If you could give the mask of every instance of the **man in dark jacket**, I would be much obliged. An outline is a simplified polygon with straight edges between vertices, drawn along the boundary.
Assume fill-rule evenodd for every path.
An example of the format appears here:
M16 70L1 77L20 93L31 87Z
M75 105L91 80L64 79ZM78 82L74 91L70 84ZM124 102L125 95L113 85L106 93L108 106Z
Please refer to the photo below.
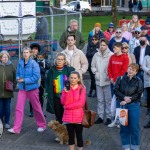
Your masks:
M60 39L59 44L62 49L66 49L67 43L66 43L68 35L75 35L76 39L76 43L75 44L78 49L82 50L84 48L85 44L85 42L81 33L81 32L78 31L78 21L74 19L73 19L71 20L70 21L70 26L68 26L67 30L62 33L64 34L62 34Z

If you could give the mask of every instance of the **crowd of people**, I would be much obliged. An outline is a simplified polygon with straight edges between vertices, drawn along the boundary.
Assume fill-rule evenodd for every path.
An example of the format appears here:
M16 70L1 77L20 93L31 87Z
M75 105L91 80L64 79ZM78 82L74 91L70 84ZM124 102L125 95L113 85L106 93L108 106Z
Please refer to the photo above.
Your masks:
M149 117L148 123L143 128L150 128L150 45L150 18L147 18L144 26L141 25L137 15L133 15L131 21L128 23L124 23L119 27L115 28L114 23L108 23L108 29L104 32L102 31L100 22L95 23L94 28L89 32L87 50L85 55L82 51L85 45L82 33L78 31L78 21L74 19L70 20L69 26L62 34L59 43L63 51L57 54L53 66L51 66L45 59L41 51L40 45L36 43L31 44L30 47L24 47L22 50L22 56L18 63L17 70L13 65L10 59L9 53L3 50L0 54L0 76L2 80L0 80L0 118L8 132L15 134L20 134L24 115L24 110L26 99L29 99L30 103L30 117L35 117L38 132L43 132L46 128L46 116L43 111L44 95L46 91L47 94L46 111L55 115L56 120L61 124L65 124L68 132L69 140L68 142L70 150L75 150L75 142L74 138L76 134L78 150L83 150L83 139L82 134L83 130L82 121L84 116L84 112L83 108L86 102L86 89L83 82L83 74L89 71L91 82L88 97L97 97L97 113L98 117L94 124L103 123L109 127L115 127L115 114L110 110L122 107L122 106L128 109L128 126L119 126L122 146L125 150L131 150L129 149L139 150L140 142L140 130L139 126L140 120L140 104L147 101L147 113ZM13 91L8 91L5 86L7 80L12 82L14 89L17 84L19 90L15 112L14 123L12 129L10 126L10 109L11 99L13 96ZM111 102L115 94L116 99L116 103L115 105ZM141 97L143 92L144 99ZM69 86L65 84L69 82ZM60 139L56 138L57 142Z

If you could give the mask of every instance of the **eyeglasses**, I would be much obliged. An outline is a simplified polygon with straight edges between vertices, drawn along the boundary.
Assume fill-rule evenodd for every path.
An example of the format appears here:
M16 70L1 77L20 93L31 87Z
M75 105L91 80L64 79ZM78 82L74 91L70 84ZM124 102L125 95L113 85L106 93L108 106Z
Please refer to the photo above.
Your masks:
M135 30L135 34L140 34L140 32L136 31Z
M92 41L97 41L99 39L92 39Z
M128 47L122 47L122 49L128 49Z
M121 34L123 32L116 32L117 34Z
M63 61L65 59L55 59L58 61Z

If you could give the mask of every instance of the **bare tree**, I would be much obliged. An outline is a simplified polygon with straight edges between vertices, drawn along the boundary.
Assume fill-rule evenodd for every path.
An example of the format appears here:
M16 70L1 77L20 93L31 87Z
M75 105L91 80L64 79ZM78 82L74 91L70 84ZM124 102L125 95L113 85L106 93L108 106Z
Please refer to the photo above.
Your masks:
M117 0L112 0L112 21L115 25L116 27L117 25Z

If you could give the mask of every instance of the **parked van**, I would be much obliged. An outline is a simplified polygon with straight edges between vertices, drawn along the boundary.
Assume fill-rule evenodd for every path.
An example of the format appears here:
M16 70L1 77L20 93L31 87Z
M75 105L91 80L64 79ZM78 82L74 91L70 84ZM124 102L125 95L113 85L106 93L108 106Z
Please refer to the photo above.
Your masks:
M86 13L89 13L91 10L91 4L90 6L89 2L81 1L72 1L62 6L61 8L66 10L69 11L76 11L77 9L77 4L80 3L80 10L78 10Z

